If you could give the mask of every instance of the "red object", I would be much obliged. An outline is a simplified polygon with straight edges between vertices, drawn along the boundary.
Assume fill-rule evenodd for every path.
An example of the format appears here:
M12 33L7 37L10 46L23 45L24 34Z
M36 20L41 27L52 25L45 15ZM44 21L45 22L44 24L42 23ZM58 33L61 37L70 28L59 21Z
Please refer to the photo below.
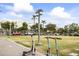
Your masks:
M14 32L11 34L16 35L21 35L21 33L19 32Z

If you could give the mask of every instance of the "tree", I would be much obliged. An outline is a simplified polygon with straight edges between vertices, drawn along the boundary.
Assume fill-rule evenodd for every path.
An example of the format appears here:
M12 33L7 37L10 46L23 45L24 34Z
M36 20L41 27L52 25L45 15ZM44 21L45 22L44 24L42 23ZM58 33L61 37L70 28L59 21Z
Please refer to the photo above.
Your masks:
M26 22L23 22L22 26L23 30L28 30L28 26Z
M59 33L61 36L64 32L64 29L62 28L58 28L57 33Z
M73 23L69 25L69 29L70 33L78 32L79 27L78 24L74 23Z
M1 23L1 29L2 27L5 31L6 29L6 32L9 36L14 29L14 22L13 22L5 21L7 22Z
M38 30L38 23L36 23L36 24L31 26L31 29L36 31L35 32L39 31ZM42 28L43 30L41 23L40 25L40 29L42 32Z
M25 22L23 22L21 27L20 27L16 30L24 33L28 30L28 24Z
M14 25L15 25L13 21L11 24L11 30L14 31Z
M44 30L44 24L46 23L45 20L42 20L43 28Z
M64 28L64 32L67 33L68 33L68 28L69 30L68 25L65 25Z
M64 28L64 33L65 35L69 35L69 25L65 25Z
M6 30L8 29L9 31L10 27L10 23L11 22L7 21L3 23L1 23L1 27Z
M51 32L55 32L56 30L56 25L54 24L47 24L46 26L47 30L49 30Z
M11 22L7 21L3 23L1 23L1 27L6 30L8 29L9 31L10 27L10 23L11 25L11 29L14 29L14 22Z
M72 34L70 33L74 33L79 31L79 27L78 24L74 23L67 25L65 25L64 30L65 34L70 35Z
M38 28L38 23L37 23L31 26L32 31L33 30L37 30Z
M38 9L36 12L36 16L38 17L38 45L40 42L40 17L42 14L43 10L42 9Z
M32 19L34 20L34 25L35 23L36 14L35 16L34 14Z

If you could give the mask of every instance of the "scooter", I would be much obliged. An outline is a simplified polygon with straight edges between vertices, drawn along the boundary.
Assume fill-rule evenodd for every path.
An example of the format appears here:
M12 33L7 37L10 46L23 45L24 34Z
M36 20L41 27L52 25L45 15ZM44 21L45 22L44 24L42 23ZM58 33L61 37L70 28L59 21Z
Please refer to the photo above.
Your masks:
M47 43L48 47L46 56L51 56L50 50L51 52L50 48L51 50L50 45L50 39L54 39L55 40L55 44L56 54L58 57L59 55L58 43L57 40L62 40L62 38L54 37L50 37L48 34L50 33L48 32L47 31L47 36L45 38L47 39Z
M35 47L35 43L33 37L34 34L28 34L31 35L32 41L32 46L30 51L23 51L23 52L22 56L26 56L31 55L35 56L36 48Z

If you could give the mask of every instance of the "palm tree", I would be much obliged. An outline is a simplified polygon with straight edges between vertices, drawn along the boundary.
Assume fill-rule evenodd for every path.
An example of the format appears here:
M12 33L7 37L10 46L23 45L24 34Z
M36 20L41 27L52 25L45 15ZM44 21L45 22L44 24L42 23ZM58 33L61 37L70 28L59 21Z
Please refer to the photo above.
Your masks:
M43 26L43 30L44 28L44 24L46 23L45 20L42 20Z
M34 24L35 26L35 21L36 15L33 15L32 19L34 20Z
M38 9L36 12L36 16L38 17L38 45L40 42L40 17L42 14L43 10L42 9Z
M42 9L38 9L36 12L37 16L43 15L42 14L43 10Z

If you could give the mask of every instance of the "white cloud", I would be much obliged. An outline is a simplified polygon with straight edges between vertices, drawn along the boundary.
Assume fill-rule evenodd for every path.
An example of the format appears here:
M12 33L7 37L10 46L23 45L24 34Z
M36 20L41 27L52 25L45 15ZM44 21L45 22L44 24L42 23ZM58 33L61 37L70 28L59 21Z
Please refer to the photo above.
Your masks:
M5 19L7 21L12 21L16 22L17 21L19 28L21 25L21 23L26 21L27 20L23 20L23 16L24 18L23 14L19 13L19 12L23 11L24 12L33 12L34 10L33 11L33 7L30 3L29 0L0 0L0 3L14 3L14 6L12 11L6 13L13 16L13 17L20 18L18 19L8 19L6 18L3 20L0 20L2 23ZM19 14L16 13L17 11L18 13Z
M33 7L30 3L29 1L25 0L18 0L20 1L15 1L14 4L14 10L18 12L21 11L33 12Z
M65 11L63 7L56 7L54 8L53 8L49 14L52 16L63 18L71 18L71 14L70 14L66 12Z
M48 22L51 21L52 23L57 24L57 27L64 27L65 25L71 24L71 23L76 23L79 24L79 17L78 17L79 13L78 13L78 8L75 11L73 9L75 9L73 8L72 10L70 10L68 12L65 10L65 8L62 8L62 7L56 7L52 9L51 12L49 13L51 16L50 16L50 20L48 20ZM73 11L72 10L73 10ZM76 13L76 14L75 14Z
M14 3L14 11L18 12L22 11L33 12L33 7L28 0L0 0L0 3Z
M23 15L21 14L15 14L17 13L10 11L12 12L9 12L7 13L13 16L23 18Z

